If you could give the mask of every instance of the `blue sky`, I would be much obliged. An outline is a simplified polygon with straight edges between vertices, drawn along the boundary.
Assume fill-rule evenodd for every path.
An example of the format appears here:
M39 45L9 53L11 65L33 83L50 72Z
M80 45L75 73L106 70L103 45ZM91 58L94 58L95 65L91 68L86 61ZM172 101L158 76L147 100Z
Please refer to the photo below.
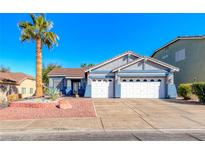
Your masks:
M201 35L205 34L205 14L46 14L47 19L52 20L54 23L53 31L58 34L60 38L58 47L56 47L50 51L43 47L43 64L56 63L61 65L64 67L79 67L81 63L92 63L96 64L123 52L127 50L132 50L139 54L143 55L150 56L153 51L178 36L185 35ZM19 40L20 31L17 26L17 22L24 20L30 20L29 14L0 14L0 65L10 67L11 71L29 73L27 74L35 75L35 42L25 43L21 43Z

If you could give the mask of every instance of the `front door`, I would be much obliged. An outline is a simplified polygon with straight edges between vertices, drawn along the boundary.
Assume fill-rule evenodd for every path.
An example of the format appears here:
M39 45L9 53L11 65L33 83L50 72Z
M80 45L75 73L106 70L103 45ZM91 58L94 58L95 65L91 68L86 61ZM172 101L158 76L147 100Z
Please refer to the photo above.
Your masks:
M79 82L73 82L73 94L78 94L79 84Z

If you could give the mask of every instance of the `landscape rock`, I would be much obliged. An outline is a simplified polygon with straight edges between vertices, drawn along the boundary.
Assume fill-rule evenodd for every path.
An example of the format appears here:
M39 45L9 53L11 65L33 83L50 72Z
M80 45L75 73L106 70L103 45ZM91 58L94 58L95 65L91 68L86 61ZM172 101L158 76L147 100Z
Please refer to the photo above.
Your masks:
M60 102L59 100L59 108L62 109L72 109L72 106L69 101L65 100L61 100Z

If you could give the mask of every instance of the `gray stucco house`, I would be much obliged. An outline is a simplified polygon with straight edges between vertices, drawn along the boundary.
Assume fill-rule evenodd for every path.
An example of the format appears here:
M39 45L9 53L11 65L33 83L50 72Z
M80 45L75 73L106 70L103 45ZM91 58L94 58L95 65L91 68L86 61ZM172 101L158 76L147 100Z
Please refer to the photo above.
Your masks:
M159 60L170 64L180 68L180 71L175 73L175 82L177 86L181 83L204 82L205 80L205 36L180 36L182 37L178 37L171 41L154 51L151 57L155 58Z
M100 98L165 98L174 98L177 96L176 89L174 82L174 72L179 71L178 68L173 66L150 57L141 56L131 51L127 51L119 55L107 60L88 69L80 68L73 69L69 68L61 69L55 69L49 73L49 86L53 88L58 88L65 94L70 95L76 92L85 97ZM72 74L71 70L75 70Z

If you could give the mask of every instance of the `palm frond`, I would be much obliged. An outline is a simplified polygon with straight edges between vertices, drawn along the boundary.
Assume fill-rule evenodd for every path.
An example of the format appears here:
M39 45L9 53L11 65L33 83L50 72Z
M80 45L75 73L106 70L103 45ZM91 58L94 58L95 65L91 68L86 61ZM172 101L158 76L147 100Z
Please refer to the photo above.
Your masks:
M19 21L18 26L23 29L29 27L27 26L32 26L32 24L28 22L23 21L21 22L20 23Z
M26 34L27 33L22 33L24 34L21 34L20 38L21 42L30 41L31 40L31 36Z
M35 16L35 14L30 14L31 20L32 18L32 23L24 21L18 23L18 25L21 30L21 40L22 42L30 40L35 40L40 37L44 46L45 44L49 49L53 47L55 45L57 45L57 41L59 38L55 33L50 31L51 30L53 26L53 22L46 20L45 15L43 14L38 15L40 16Z
M44 39L43 38L42 43L47 46L48 49L51 49L53 47L53 43L48 39Z
M32 20L34 25L36 24L36 16L32 13L30 13L30 16Z

